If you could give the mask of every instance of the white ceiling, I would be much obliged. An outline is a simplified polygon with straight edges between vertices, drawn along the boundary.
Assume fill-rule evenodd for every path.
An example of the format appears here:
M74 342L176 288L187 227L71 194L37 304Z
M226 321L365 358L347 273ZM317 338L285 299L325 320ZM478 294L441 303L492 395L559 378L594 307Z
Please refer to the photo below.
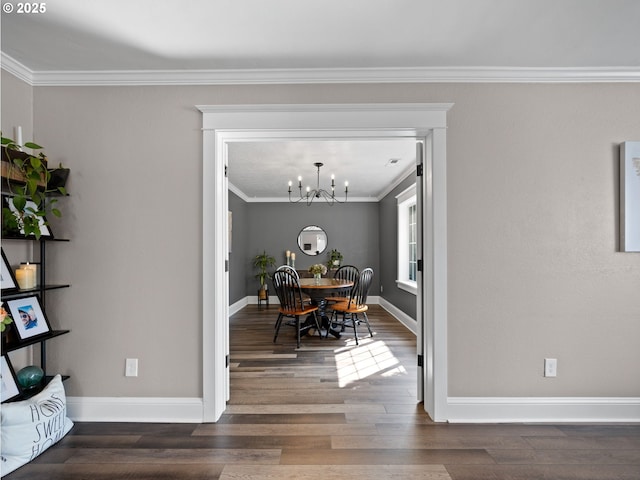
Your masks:
M34 85L284 83L452 81L640 81L640 0L182 0L51 0L43 3L47 12L25 14L7 13L7 5L17 8L18 2L4 1L1 19L2 68ZM352 197L377 197L414 161L413 143L317 142L235 144L231 149L230 180L247 198L284 196L287 181L300 175L315 182L315 161L325 162L321 175L335 173L339 184L348 178ZM400 158L400 164L393 169L384 166L390 158Z
M403 179L415 168L416 148L415 139L397 139L349 140L304 140L230 143L228 151L229 157L228 175L234 192L240 194L246 201L283 201L288 199L288 182L292 181L292 200L299 198L298 177L302 177L303 195L308 185L312 189L317 188L318 180L316 162L324 163L320 170L319 188L331 191L331 175L335 174L336 196L339 200L344 199L345 181L349 181L349 200L377 201L388 192L390 188Z

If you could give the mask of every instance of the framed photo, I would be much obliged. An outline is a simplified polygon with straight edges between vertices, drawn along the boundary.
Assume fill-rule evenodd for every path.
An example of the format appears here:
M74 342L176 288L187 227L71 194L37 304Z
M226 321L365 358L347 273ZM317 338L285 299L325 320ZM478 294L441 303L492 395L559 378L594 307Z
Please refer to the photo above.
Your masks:
M1 361L1 371L0 375L1 389L1 403L12 399L16 397L21 393L15 373L8 357L2 354Z
M621 251L626 252L640 252L640 142L633 142L627 141L620 144L620 237Z
M41 306L38 295L28 297L9 300L5 301L14 320L15 327L21 340L24 340L36 336L45 334L51 331L51 327Z
M3 250L1 251L2 259L2 266L0 280L1 278L1 289L3 292L18 289L18 284L14 273Z
M46 218L43 216L38 218L41 236L46 237L53 237L53 235L49 227L48 227ZM5 201L8 207L16 216L18 219L18 211L14 205L13 201L13 197L5 196ZM27 200L25 208L27 209L30 208L36 209L36 205L33 201ZM24 236L24 230L21 224L19 233ZM18 223L22 223L19 220ZM16 234L19 232L15 232Z

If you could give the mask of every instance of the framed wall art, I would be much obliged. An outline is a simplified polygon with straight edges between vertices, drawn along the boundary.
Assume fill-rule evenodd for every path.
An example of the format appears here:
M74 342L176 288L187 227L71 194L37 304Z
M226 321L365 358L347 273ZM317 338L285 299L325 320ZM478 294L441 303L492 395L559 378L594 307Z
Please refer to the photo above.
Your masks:
M1 288L2 292L6 292L11 291L18 289L18 284L14 273L3 250L1 250L2 260L2 267L0 275L1 282Z
M44 216L40 216L38 219L39 230L42 237L54 237L50 229ZM18 211L13 202L13 197L8 196L4 196L4 204L6 204L10 211L18 218ZM25 208L27 212L30 209L37 210L37 206L32 200L27 200ZM8 232L12 235L24 235L24 229L21 224L19 232ZM18 220L19 225L22 220Z
M624 142L620 145L620 249L624 252L640 252L640 142L632 141Z
M2 354L1 359L1 371L0 375L1 387L1 403L12 399L16 397L21 393L15 373L8 357Z
M9 311L14 319L15 327L21 340L24 340L36 336L42 335L50 332L51 328L47 318L41 306L38 295L34 295L28 297L9 300L5 301Z

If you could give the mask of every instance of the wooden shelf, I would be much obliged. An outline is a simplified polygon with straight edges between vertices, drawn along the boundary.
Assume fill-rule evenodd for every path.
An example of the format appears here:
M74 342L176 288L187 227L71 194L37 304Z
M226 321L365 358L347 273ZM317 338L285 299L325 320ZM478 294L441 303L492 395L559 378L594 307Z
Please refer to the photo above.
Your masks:
M3 344L3 348L2 349L4 353L9 352L40 343L54 338L68 333L71 331L69 330L53 330L47 333L28 338L24 340L17 339Z

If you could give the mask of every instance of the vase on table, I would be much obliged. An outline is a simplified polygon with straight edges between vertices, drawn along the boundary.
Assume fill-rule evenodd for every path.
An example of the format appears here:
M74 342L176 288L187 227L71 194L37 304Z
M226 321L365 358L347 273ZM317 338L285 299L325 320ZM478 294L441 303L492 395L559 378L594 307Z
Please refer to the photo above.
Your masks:
M313 276L316 285L320 284L321 274L322 273L314 273Z

